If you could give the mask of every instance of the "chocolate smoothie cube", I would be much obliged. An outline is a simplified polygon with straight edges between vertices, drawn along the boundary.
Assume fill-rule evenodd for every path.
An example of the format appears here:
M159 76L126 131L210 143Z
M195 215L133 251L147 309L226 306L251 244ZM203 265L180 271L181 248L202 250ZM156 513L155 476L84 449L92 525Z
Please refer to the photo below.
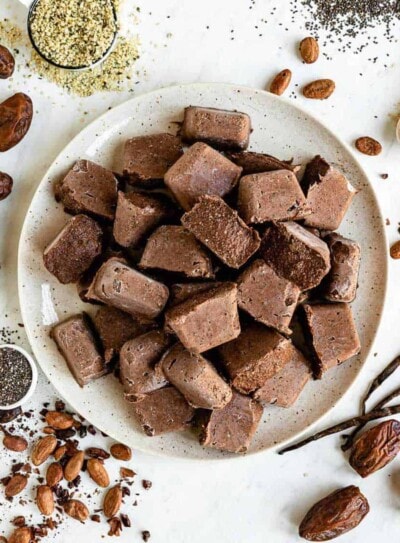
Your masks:
M295 404L302 391L311 378L311 369L309 364L304 356L299 350L292 346L292 354L291 359L282 370L266 381L264 385L254 393L255 399L267 404L273 404L279 407L288 408Z
M182 224L190 231L223 262L228 266L234 268L239 268L246 263L249 258L257 251L260 245L260 238L258 233L254 230L246 225L238 215L236 211L231 208L219 197L203 196L192 210L184 214L181 220Z
M324 238L325 242L327 243L331 253L331 271L323 282L324 292L324 296L327 300L335 302L351 302L355 299L358 280L358 275L360 264L360 248L359 244L336 233L332 233Z
M208 195L213 195L223 197L229 193L238 182L242 169L237 166L211 147L203 143L196 143L169 169L164 178L165 183L172 192L182 208L187 211L196 203L201 196Z
M224 283L221 282L213 281L207 281L203 282L177 283L170 286L170 293L169 306L172 307L177 305L197 294L204 292L212 288L220 286Z
M96 300L112 306L135 316L152 319L158 316L161 312L166 304L169 294L168 288L163 284L150 278L125 264L116 258L111 258L100 267L95 276L87 294L87 298Z
M240 326L237 305L237 285L227 282L219 286L193 296L180 304L168 309L165 315L166 326L176 334L184 346L191 351L198 354L232 340L240 334Z
M293 166L290 161L282 161L271 155L254 152L229 152L225 155L233 162L243 168L243 175L253 174L281 170L286 170L295 171L298 167Z
M114 218L117 201L117 192L118 182L113 172L104 168L103 167L88 160L78 160L66 176L56 187L56 199L62 202L66 211L74 214L81 213L85 213L101 219L113 220Z
M293 222L280 222L272 225L266 232L263 238L260 253L264 259L275 271L278 275L295 284L302 290L307 290L318 286L330 270L330 256L329 249L326 243L298 224Z
M238 307L250 314L254 319L285 334L291 334L289 327L290 322L297 305L298 299L301 291L297 286L283 278L279 277L271 267L265 263L263 259L258 259L251 264L241 275L238 279Z
M181 136L183 141L190 143L201 141L222 150L242 150L248 147L251 128L251 122L250 118L246 113L195 106L185 107L184 120L181 129Z
M162 370L169 382L177 388L184 396L190 405L195 408L211 409L219 409L224 407L232 398L232 392L230 386L220 377L213 364L200 355L192 353L186 349L182 344L177 343L165 353L160 363Z
M243 453L247 451L249 447L263 413L263 409L261 404L247 396L244 396L234 391L232 399L224 408L212 411L207 413L203 431L200 436L200 444L206 447L214 448L223 451L235 453Z
M54 326L50 334L65 360L70 371L81 388L91 381L100 377L107 373L107 368L104 360L99 350L91 328L91 323L89 318L85 313L73 316L62 322Z
M190 278L213 278L214 274L211 259L208 253L192 234L182 226L166 225L160 227L152 234L148 240L143 254L139 264L140 267L146 269L158 269L182 274Z
M98 309L93 319L95 327L101 340L104 350L104 356L107 363L111 361L114 357L118 355L123 345L129 340L149 330L154 324L137 319L130 315L116 308L109 306L103 306Z
M135 248L162 222L168 219L171 215L171 210L168 206L167 200L159 195L157 196L137 192L127 193L119 192L114 224L113 229L113 234L116 242L123 247L128 247Z
M238 206L238 210L241 217L247 224L256 223L263 223L268 221L297 220L304 218L308 212L305 197L294 173L288 170L277 170L277 171L248 175L241 178L239 185Z
M123 172L131 184L150 186L156 181L161 181L167 171L183 154L182 146L179 137L166 133L136 137L128 140L125 144L123 162Z
M342 173L332 167L323 159L318 155L308 164L302 182L302 186L307 198L307 204L311 212L305 219L305 225L329 231L338 229L346 212L350 205L357 191L350 183Z
M123 346L120 353L120 378L123 385L126 397L136 397L153 391L163 387L168 383L161 369L157 364L170 343L168 337L161 331L155 330L134 338L126 342Z
M96 221L85 215L77 215L69 220L56 237L46 248L43 255L44 264L48 271L54 275L60 282L64 284L77 282L83 273L88 270L95 259L102 252L102 229Z
M149 436L156 436L165 433L183 430L189 426L195 414L195 409L189 405L182 394L175 387L165 387L150 393L143 396L137 401L133 403L135 414L144 432Z
M253 392L264 385L266 381L277 373L290 361L291 353L291 342L279 333L258 323L252 323L245 328L238 338L222 346L218 350L223 364L235 389L246 394Z
M314 367L314 374L316 378L321 378L324 373L331 368L341 364L360 352L360 342L354 321L350 306L345 303L336 303L332 304L317 304L311 305L307 304L303 305L305 320L306 333L312 350Z

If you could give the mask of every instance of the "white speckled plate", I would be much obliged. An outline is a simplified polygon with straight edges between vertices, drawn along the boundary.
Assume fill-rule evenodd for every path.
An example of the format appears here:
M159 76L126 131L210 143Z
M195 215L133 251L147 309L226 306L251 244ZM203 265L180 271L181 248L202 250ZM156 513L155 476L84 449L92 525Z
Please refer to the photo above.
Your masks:
M190 432L176 433L154 438L144 436L135 422L129 404L124 402L119 383L110 375L89 385L82 391L72 377L49 335L50 323L56 318L61 320L84 309L91 312L93 307L80 302L74 285L61 285L45 269L42 262L42 252L68 218L54 199L52 187L55 180L79 158L88 158L117 171L121 169L121 146L128 137L176 129L174 122L181 120L184 107L191 104L241 110L251 115L254 131L251 137L251 149L266 152L285 159L294 158L295 163L303 162L318 153L340 168L359 191L339 231L357 240L362 246L362 262L358 295L353 307L363 350L358 357L327 373L322 381L309 383L294 408L286 409L271 406L266 409L248 454L266 450L295 437L327 413L348 390L365 361L378 327L384 302L387 271L387 249L382 217L373 191L364 172L349 149L317 120L288 101L263 91L220 84L193 84L162 89L135 98L108 112L80 133L60 154L40 184L29 209L21 236L19 251L19 294L24 323L35 355L42 369L60 393L73 407L93 424L114 438L141 450L162 455L198 459L228 458L223 453L202 448Z

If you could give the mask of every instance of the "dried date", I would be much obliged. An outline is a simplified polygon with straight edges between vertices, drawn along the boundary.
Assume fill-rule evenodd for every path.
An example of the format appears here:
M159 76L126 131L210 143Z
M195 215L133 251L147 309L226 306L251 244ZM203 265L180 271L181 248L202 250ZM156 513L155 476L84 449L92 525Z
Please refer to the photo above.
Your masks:
M13 56L11 52L4 46L0 45L0 79L6 79L12 76L15 66L15 61Z
M366 477L385 466L394 459L400 450L400 422L392 419L381 423L364 432L355 442L351 450L349 461L353 469L362 477Z
M24 138L30 127L33 114L33 105L31 99L26 95L22 93L17 93L0 104L0 152L4 152L10 149L19 143Z
M304 518L299 528L299 536L310 541L326 541L339 536L351 530L357 526L369 512L369 505L367 500L357 486L350 486L337 490L316 503L308 512Z
M7 174L3 172L0 172L0 201L3 200L8 197L11 193L13 185L13 179Z

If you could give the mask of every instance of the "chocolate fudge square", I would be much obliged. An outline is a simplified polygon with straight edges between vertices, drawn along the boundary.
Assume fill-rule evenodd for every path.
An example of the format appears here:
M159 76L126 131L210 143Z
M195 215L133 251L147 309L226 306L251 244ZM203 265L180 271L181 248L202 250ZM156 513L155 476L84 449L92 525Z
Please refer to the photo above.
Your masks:
M163 284L152 279L132 268L117 258L109 258L100 268L96 274L86 295L88 299L96 300L126 312L135 316L149 319L153 319L159 315L162 311L167 302L169 294L168 288Z
M64 284L77 282L83 273L88 270L95 259L101 254L103 233L101 228L97 222L91 218L85 215L76 215L69 220L56 237L46 248L43 255L44 264L48 271L56 277L60 283Z
M126 342L123 346L120 352L120 378L123 385L125 394L127 398L131 397L135 398L163 387L167 384L166 378L160 368L157 364L165 351L168 348L169 342L168 336L159 330L154 330L144 334L140 335Z
M165 433L183 430L189 426L195 414L195 409L189 405L182 394L176 388L170 386L152 392L143 396L137 401L132 404L137 419L146 435L151 436L156 436Z
M60 183L56 187L55 192L57 200L62 202L66 211L73 214L84 213L100 219L113 220L114 218L117 201L117 194L118 182L113 172L104 168L103 167L88 160L78 160Z
M123 173L128 179L130 183L135 185L150 186L156 181L162 180L168 169L182 156L183 152L181 142L179 137L166 133L152 135L135 137L129 140L125 143L123 160Z
M302 391L311 378L311 370L310 365L304 356L299 350L292 346L292 355L290 360L284 367L284 368L267 381L262 387L255 392L254 397L257 400L267 404L273 404L279 407L288 408L295 404Z
M233 387L240 392L248 394L262 387L266 381L280 371L290 361L291 353L291 342L279 333L258 323L250 323L242 332L238 338L223 345L218 350L221 361L231 380Z
M357 191L350 183L343 174L336 169L331 167L326 161L317 155L307 166L302 181L302 186L307 198L307 204L311 212L305 219L305 224L312 227L330 231L338 229Z
M212 196L203 196L191 210L183 215L181 222L188 230L223 262L231 268L240 268L258 249L260 245L260 238L257 232L245 224L236 211L229 207L220 197Z
M222 150L243 150L248 147L251 130L251 120L247 113L195 106L185 108L183 121L180 133L183 141L190 143L201 141Z
M283 278L279 277L271 267L265 263L263 259L258 259L245 269L238 279L238 307L250 314L254 319L287 335L291 334L289 327L290 322L297 305L299 296L301 291L297 286Z
M336 233L331 233L323 239L328 245L331 255L331 268L330 272L323 282L323 287L324 297L328 300L334 302L351 302L355 299L358 282L358 276L360 264L361 252L359 244Z
M205 281L201 282L178 283L171 285L170 290L169 308L179 304L184 301L196 294L209 290L215 287L221 286L224 282L210 281Z
M242 395L234 391L232 399L224 408L208 412L205 416L205 421L203 429L200 436L200 444L206 447L214 448L223 451L234 453L243 453L247 451L249 447L263 413L263 409L261 404L247 396Z
M226 195L234 188L238 181L242 170L237 166L211 147L203 143L195 143L188 150L167 172L164 178L165 183L171 191L182 208L187 211L192 207L201 196L208 195L213 195L223 197Z
M93 319L94 324L103 346L104 350L104 357L107 364L118 355L122 347L128 340L145 332L151 328L154 324L135 318L131 315L111 306L102 306L97 311Z
M107 373L107 368L103 357L98 347L96 340L92 331L91 321L85 313L75 315L60 323L54 326L50 334L65 360L70 371L81 388L91 381L100 377Z
M162 370L169 382L177 388L184 396L189 404L194 408L213 409L219 409L224 407L232 398L232 392L229 386L218 373L212 363L199 354L195 354L188 351L182 344L177 343L168 350L164 355L160 363Z
M326 243L303 227L293 222L280 222L272 225L266 232L263 238L260 253L264 259L275 271L278 275L295 284L302 290L307 290L318 286L330 270L330 252Z
M169 219L172 214L171 203L166 198L159 195L152 195L136 192L127 193L119 192L113 228L113 233L115 241L123 247L135 248L161 223Z
M304 218L308 212L305 197L294 173L288 170L278 170L276 171L247 175L241 178L239 185L238 206L238 210L241 217L247 224L263 223L268 221L297 220Z
M167 310L165 314L165 322L167 327L173 331L188 350L198 354L232 340L240 334L240 326L237 305L237 285L227 282L222 285L197 294L183 302Z
M149 238L139 264L142 269L158 269L182 274L189 278L214 278L212 262L209 254L206 250L197 240L193 234L181 226L169 225L160 226Z
M271 155L247 151L249 152L227 152L226 155L230 160L242 168L243 170L242 174L245 175L281 170L295 171L296 167L292 166L291 162L287 161L283 161Z
M305 330L309 341L309 345L312 350L315 377L320 379L327 370L341 364L360 352L360 342L354 321L350 306L345 303L335 303L331 304L303 304Z

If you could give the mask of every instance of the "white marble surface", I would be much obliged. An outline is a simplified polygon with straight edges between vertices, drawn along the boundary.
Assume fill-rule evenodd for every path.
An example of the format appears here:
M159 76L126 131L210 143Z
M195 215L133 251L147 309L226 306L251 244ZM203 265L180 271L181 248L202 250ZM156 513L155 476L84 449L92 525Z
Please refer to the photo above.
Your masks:
M352 50L338 54L334 43L324 49L332 59L321 58L317 65L307 66L301 63L296 52L296 43L305 35L301 14L291 23L289 1L212 0L192 1L157 0L151 3L141 2L141 15L137 29L142 41L142 56L138 64L137 80L131 91L137 93L178 82L223 81L264 88L276 72L289 66L293 71L293 88L299 102L322 119L346 141L351 143L356 136L368 134L377 137L384 144L384 151L379 158L360 157L377 192L384 216L391 220L387 232L390 243L398 238L397 230L400 219L400 193L397 176L400 148L394 137L395 118L399 111L398 81L399 77L398 44L385 41L377 31L379 45L356 56ZM400 527L400 471L397 460L385 469L363 481L350 468L339 448L339 438L333 437L283 457L271 453L216 464L170 461L135 453L133 463L140 476L153 480L153 489L140 498L140 506L132 513L133 529L124 531L120 541L140 541L140 529L150 529L153 541L163 542L290 543L297 540L297 525L310 505L335 488L350 484L359 485L370 501L371 513L355 531L342 537L341 541L370 543L397 535ZM82 100L64 94L56 87L33 77L26 79L28 72L21 61L12 80L0 82L0 100L20 89L32 95L35 106L35 118L29 135L18 147L0 157L0 169L9 172L16 180L12 196L0 204L0 326L19 329L20 343L25 344L18 308L16 273L16 249L23 218L36 186L56 155L80 129L107 109L127 99L132 93L104 94ZM339 420L356 412L358 400L369 380L399 352L398 326L400 310L400 294L398 286L399 263L391 260L388 301L374 351L353 389L321 425ZM297 94L297 86L316 77L331 77L337 82L337 90L328 102L309 102ZM78 540L97 541L106 528L90 523L82 526L72 521L64 524L61 532L48 538L61 543L70 541L72 536ZM8 17L22 24L25 10L17 1L1 0L0 18ZM54 389L41 378L36 397L25 407L37 408L54 397ZM0 498L0 534L10 530L9 521L19 510L5 506ZM0 449L0 477L8 473L9 459ZM393 378L392 386L399 385L400 375ZM380 173L389 173L389 180L380 179ZM34 506L29 506L23 512L34 512ZM379 55L377 63L367 60ZM268 15L275 5L275 15Z

